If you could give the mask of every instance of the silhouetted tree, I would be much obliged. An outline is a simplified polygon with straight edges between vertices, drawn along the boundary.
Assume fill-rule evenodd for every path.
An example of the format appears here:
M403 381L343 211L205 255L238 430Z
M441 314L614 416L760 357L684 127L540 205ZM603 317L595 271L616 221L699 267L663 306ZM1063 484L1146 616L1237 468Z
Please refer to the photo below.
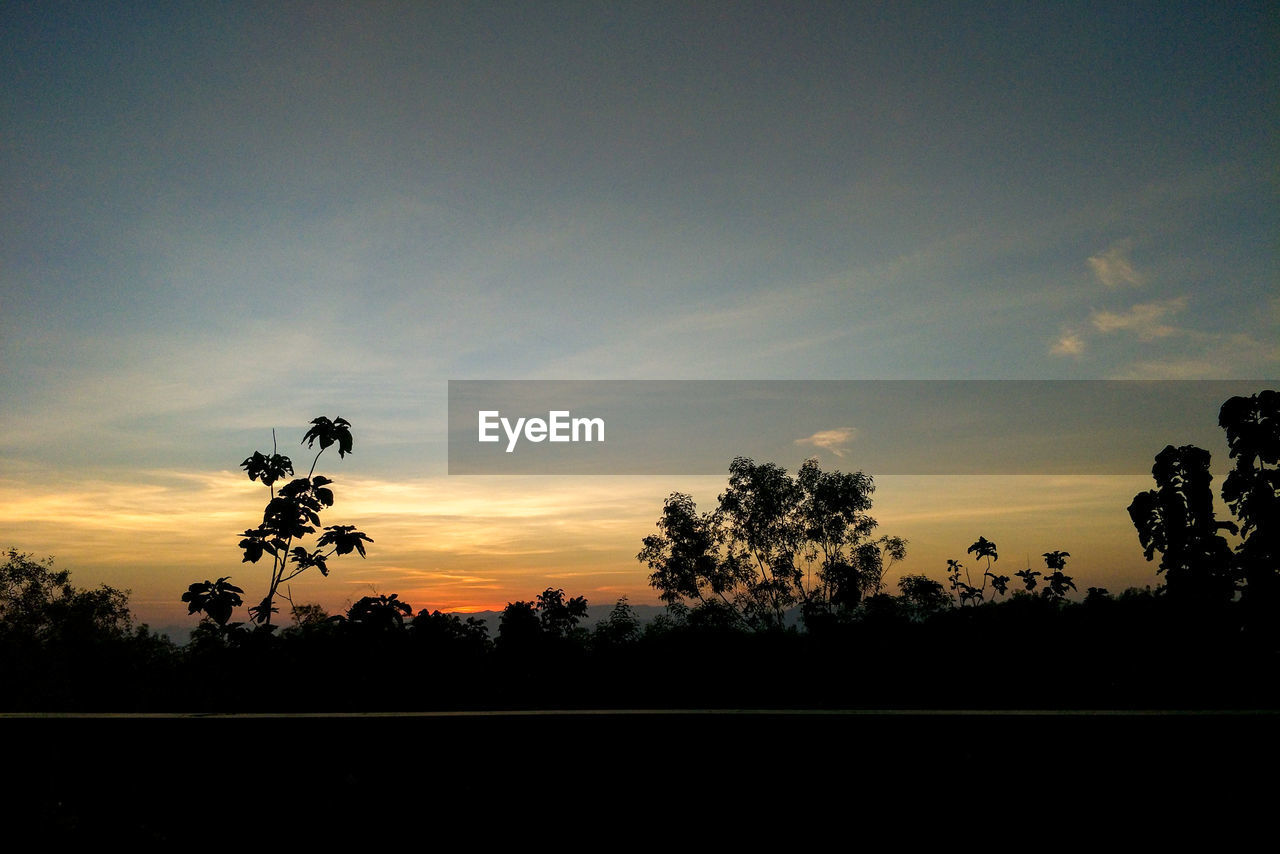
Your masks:
M363 597L351 606L345 617L347 623L367 631L382 632L397 630L404 628L404 617L412 613L412 607L406 602L400 601L397 594L370 596Z
M647 641L667 636L679 631L687 627L690 608L682 602L669 602L663 612L656 615L644 626L642 636Z
M698 514L692 497L682 493L672 493L664 503L663 511L657 523L659 533L645 537L638 559L646 562L651 569L650 584L657 589L663 601L673 604L689 598L703 603L710 597L718 597L728 605L728 595L751 580L752 574L744 568L722 559L719 552L723 535L719 515L712 513Z
M587 616L588 610L587 600L581 596L566 599L562 589L549 588L536 596L536 605L542 629L547 636L559 639L569 639L573 634L579 621Z
M71 639L88 640L125 637L132 630L132 617L128 605L128 592L105 585L90 590L77 589L70 583L70 571L54 569L53 558L37 559L31 555L10 547L0 568L0 633L6 638L24 637L32 641L47 642Z
M464 620L456 614L447 614L436 610L429 612L424 609L413 618L411 628L414 635L419 641L430 646L449 648L468 654L476 654L485 652L490 645L488 625L483 621L474 617L468 617Z
M499 618L499 628L496 643L499 649L511 651L523 648L531 648L537 645L541 639L543 628L538 615L536 602L520 601L507 603Z
M964 565L953 559L948 560L948 579L951 590L955 592L961 605L970 604L975 606L985 600L985 592L989 579L995 592L1002 595L1006 593L1010 577L996 574L991 569L993 561L999 560L996 544L981 536L967 549L967 553L974 555L976 559L986 559L987 563L982 578L981 587L974 586L968 569ZM964 581L960 580L963 573Z
M970 603L976 605L982 598L981 592L970 584L968 580L962 581L961 576L963 572L968 579L968 572L962 563L954 559L947 559L947 577L950 588L957 596L961 607Z
M1240 523L1239 533L1243 539L1236 550L1239 571L1246 584L1243 597L1253 620L1263 611L1273 611L1280 602L1280 466L1280 392L1265 390L1249 397L1232 397L1222 405L1219 415L1219 424L1225 431L1231 458L1236 462L1223 483L1222 497Z
M329 619L329 615L322 605L315 603L292 604L290 611L296 625L302 627L322 624Z
M10 547L0 564L0 709L34 711L135 710L158 697L167 699L163 681L175 651L168 639L152 634L145 625L134 626L127 592L104 584L88 589L75 587L68 570L55 568L52 558L40 559Z
M922 621L935 614L948 610L952 605L952 600L942 583L921 574L900 577L898 584L904 609L909 619L916 622Z
M731 606L714 598L688 610L683 628L691 632L718 635L726 635L746 631L746 626L739 612Z
M1043 597L1054 599L1061 599L1065 597L1067 588L1076 590L1072 577L1065 575L1063 571L1065 567L1065 559L1070 556L1068 552L1062 551L1052 551L1043 555L1048 569L1053 570L1045 578L1046 586L1042 592Z
M642 634L641 621L625 596L618 599L608 616L597 623L592 634L593 646L597 649L613 649L632 645L638 642Z
M1111 601L1113 597L1106 588L1094 587L1088 587L1084 603L1087 605L1096 605L1100 603Z
M739 457L730 465L728 486L713 513L698 514L691 496L675 492L668 498L657 524L659 532L645 538L638 558L651 568L650 582L665 601L695 600L704 607L714 600L750 625L781 627L786 610L800 606L807 617L834 610L848 613L865 595L881 590L886 567L905 555L905 541L898 538L869 539L877 523L868 515L874 486L871 478L861 473L822 472L814 459L806 461L794 479L780 466Z
M270 628L273 613L279 612L273 602L280 591L281 585L314 566L322 575L328 576L328 559L355 551L365 557L365 543L373 541L353 526L341 525L325 527L312 551L295 544L316 531L323 508L332 506L334 499L330 479L315 474L316 463L327 448L337 444L340 459L352 451L351 425L343 418L318 417L301 441L311 449L318 442L320 446L305 477L292 479L276 490L276 483L294 474L292 460L276 451L273 432L273 452L269 456L256 451L241 463L250 480L261 481L271 495L259 527L245 531L239 544L244 553L241 561L257 563L265 553L272 557L271 575L266 594L260 602L248 609L255 622ZM240 588L225 584L226 577L218 581L193 584L182 598L189 603L190 614L202 610L222 626L231 615L226 606L238 607Z
M1158 454L1152 470L1158 489L1137 494L1128 509L1147 560L1151 561L1158 550L1162 556L1158 571L1165 574L1167 593L1182 601L1228 601L1234 596L1235 586L1231 549L1219 531L1237 532L1234 523L1216 521L1214 515L1209 452L1194 446L1175 447L1170 445Z

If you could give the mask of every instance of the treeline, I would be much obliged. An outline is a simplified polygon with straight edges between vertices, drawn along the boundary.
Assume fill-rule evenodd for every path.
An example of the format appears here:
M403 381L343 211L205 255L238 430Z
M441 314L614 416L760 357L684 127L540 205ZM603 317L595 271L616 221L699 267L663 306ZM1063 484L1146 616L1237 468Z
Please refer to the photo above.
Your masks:
M861 472L825 472L811 459L793 476L777 465L738 457L714 509L700 512L689 495L672 493L638 555L667 610L643 625L625 599L589 631L586 599L554 588L505 606L495 631L479 620L414 608L395 594L362 598L340 616L289 599L284 583L306 571L328 575L331 562L344 555L363 554L373 539L349 524L320 527L320 514L333 504L332 480L314 473L321 454L336 445L340 459L353 449L349 421L317 417L302 443L320 446L305 477L293 478L293 462L275 449L246 458L241 466L269 492L262 520L240 540L244 564L270 563L269 584L244 621L233 619L245 593L227 577L192 583L181 599L203 620L184 648L133 624L125 594L108 587L80 591L51 563L11 550L0 574L0 704L7 711L327 711L611 707L652 708L964 708L1047 707L1276 708L1280 623L1280 393L1267 391L1226 401L1219 414L1234 464L1221 493L1235 521L1216 520L1207 451L1190 446L1164 448L1152 469L1157 488L1137 494L1128 510L1148 561L1159 556L1157 588L1112 593L1090 586L1080 602L1064 549L1044 552L1045 569L1001 573L996 543L979 536L962 559L948 559L946 584L919 574L900 577L892 594L885 578L909 547L903 538L880 534L870 512L874 482ZM1233 548L1222 533L1241 538Z
M750 628L721 602L674 606L644 624L624 599L590 630L583 625L587 601L554 588L505 608L492 635L484 621L412 607L394 595L363 598L342 615L328 616L317 606L299 606L284 629L205 619L183 647L132 623L124 597L109 588L77 590L64 572L11 550L3 570L6 591L0 623L0 678L4 711L110 711L307 712L602 708L1274 708L1277 700L1272 646L1243 629L1247 613L1240 601L1194 608L1148 589L1112 596L1098 590L1081 602L1023 592L981 607L964 607L907 593L871 595L844 619L801 627Z

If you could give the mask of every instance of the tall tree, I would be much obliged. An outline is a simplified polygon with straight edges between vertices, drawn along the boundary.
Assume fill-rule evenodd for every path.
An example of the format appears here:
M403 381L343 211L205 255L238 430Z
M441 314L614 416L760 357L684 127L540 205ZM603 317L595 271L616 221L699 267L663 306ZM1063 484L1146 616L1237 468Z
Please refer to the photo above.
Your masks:
M245 531L239 545L243 552L242 562L257 563L265 554L271 557L271 573L265 596L249 611L255 622L269 627L277 609L274 603L277 596L288 599L287 592L281 593L282 585L312 567L327 577L329 558L356 552L365 557L365 543L373 541L351 525L326 526L310 550L299 544L306 537L316 532L322 510L334 503L331 479L314 473L319 459L326 449L336 445L340 459L352 452L351 424L342 418L317 417L301 441L311 449L318 442L320 446L305 477L291 479L277 489L277 483L294 474L293 462L275 448L273 430L273 452L269 456L256 451L241 463L251 481L259 481L268 489L269 497L260 526ZM228 584L226 576L216 581L192 584L181 599L188 604L190 613L203 611L221 625L225 624L233 607L239 605L241 589Z
M1225 431L1231 458L1236 462L1223 483L1222 498L1239 521L1242 540L1236 551L1240 572L1245 581L1244 600L1255 613L1260 609L1273 609L1280 601L1280 466L1280 392L1265 390L1249 397L1231 397L1220 409L1219 424Z
M881 589L886 567L905 555L905 540L889 537L870 539L877 523L868 515L874 484L864 473L822 472L815 459L806 461L794 479L780 466L739 457L730 464L728 485L714 512L699 514L691 496L674 492L667 500L657 524L658 532L645 538L638 558L651 568L650 582L668 603L693 600L705 606L714 601L731 609L742 621L755 626L781 626L787 610L801 606L806 616L849 610L865 595Z
M1167 595L1184 601L1228 601L1234 596L1235 586L1231 549L1219 531L1237 532L1232 522L1218 522L1214 515L1209 452L1194 446L1175 447L1170 444L1156 456L1152 471L1157 489L1137 494L1128 509L1148 561L1153 560L1156 551L1162 553L1158 571L1165 574Z

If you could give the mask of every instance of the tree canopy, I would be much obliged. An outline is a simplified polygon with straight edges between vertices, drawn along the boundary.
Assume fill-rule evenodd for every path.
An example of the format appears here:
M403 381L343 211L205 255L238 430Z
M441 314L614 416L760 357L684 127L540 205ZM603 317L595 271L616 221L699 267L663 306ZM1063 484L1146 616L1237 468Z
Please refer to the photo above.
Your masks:
M646 537L637 558L651 568L650 583L668 604L689 600L701 605L718 602L749 626L781 627L788 609L801 608L807 621L820 615L849 612L866 595L879 592L887 565L905 556L906 541L895 537L872 538L877 522L869 514L874 484L871 477L859 472L823 472L814 458L806 461L794 478L779 465L738 457L729 466L729 480L715 510L699 514L691 495L671 493L657 522L658 532Z
M1158 572L1164 573L1169 595L1189 600L1230 600L1235 592L1230 548L1220 531L1237 531L1234 523L1217 521L1214 515L1209 452L1194 446L1175 447L1169 444L1156 456L1152 472L1158 488L1137 494L1127 510L1136 527L1145 556L1150 562L1156 552L1162 553Z

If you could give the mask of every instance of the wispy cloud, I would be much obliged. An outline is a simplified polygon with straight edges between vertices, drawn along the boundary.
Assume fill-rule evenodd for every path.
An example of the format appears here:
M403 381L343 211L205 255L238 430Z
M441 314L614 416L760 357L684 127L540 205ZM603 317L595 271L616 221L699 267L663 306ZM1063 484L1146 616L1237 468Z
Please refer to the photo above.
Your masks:
M847 445L856 438L857 432L855 428L845 426L816 432L808 437L795 440L795 445L807 445L825 450L842 459L845 455Z
M1095 310L1091 313L1088 328L1073 327L1065 328L1049 348L1050 355L1061 357L1078 357L1084 354L1091 336L1124 333L1132 334L1140 341L1147 342L1170 337L1180 332L1190 334L1189 330L1180 329L1166 322L1167 318L1177 314L1187 306L1187 296L1133 305L1124 311Z
M1185 296L1165 300L1138 304L1123 312L1103 311L1095 311L1091 314L1090 321L1094 329L1103 334L1108 334L1121 331L1133 332L1141 341L1149 341L1174 334L1178 329L1162 321L1168 316L1179 313L1185 308L1187 301Z
M1274 376L1280 366L1280 346L1273 342L1265 342L1243 332L1221 335L1190 333L1190 338L1200 347L1198 352L1175 358L1142 360L1134 363L1113 378L1120 379L1208 379L1243 377L1264 378L1268 375Z
M1087 259L1088 264L1099 281L1105 286L1113 288L1125 285L1140 286L1145 283L1145 276L1135 269L1129 257L1132 246L1132 240L1123 240L1114 244L1104 251L1092 256Z
M1050 347L1050 354L1060 356L1081 356L1085 349L1085 342L1083 336L1077 331L1072 330L1063 332L1056 342Z

